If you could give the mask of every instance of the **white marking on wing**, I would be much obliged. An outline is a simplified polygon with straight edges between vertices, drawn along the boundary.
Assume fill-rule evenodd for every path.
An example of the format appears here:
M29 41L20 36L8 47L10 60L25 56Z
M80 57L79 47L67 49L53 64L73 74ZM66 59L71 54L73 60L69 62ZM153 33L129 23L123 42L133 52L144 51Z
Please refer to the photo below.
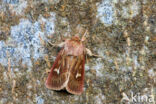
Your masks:
M58 75L60 72L60 66L58 69L56 68L53 70L57 72Z
M76 74L76 78L81 77L81 75L82 74L78 73Z

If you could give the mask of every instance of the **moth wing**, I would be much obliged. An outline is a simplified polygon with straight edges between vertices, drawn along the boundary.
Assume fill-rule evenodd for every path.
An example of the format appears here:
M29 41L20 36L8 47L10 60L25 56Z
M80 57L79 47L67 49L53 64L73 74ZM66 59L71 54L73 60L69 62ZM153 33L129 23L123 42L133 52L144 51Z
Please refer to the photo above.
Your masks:
M59 53L51 69L51 72L49 74L45 84L47 88L54 90L59 90L63 89L66 85L68 76L67 71L68 71L66 66L65 65L65 60L64 49L62 49Z
M70 71L69 76L69 80L66 87L66 90L71 93L74 94L80 95L83 91L84 81L84 71L85 59L85 55L83 54L81 55L80 55L76 57L73 58L76 58L77 61L74 63L74 65Z

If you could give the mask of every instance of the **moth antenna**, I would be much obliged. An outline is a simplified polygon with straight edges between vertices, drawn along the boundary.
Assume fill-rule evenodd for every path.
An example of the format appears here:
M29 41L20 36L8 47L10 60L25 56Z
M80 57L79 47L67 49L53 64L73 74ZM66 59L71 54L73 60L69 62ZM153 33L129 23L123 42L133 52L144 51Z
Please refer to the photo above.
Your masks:
M86 36L88 32L87 29L81 39L81 41L85 41L86 40Z

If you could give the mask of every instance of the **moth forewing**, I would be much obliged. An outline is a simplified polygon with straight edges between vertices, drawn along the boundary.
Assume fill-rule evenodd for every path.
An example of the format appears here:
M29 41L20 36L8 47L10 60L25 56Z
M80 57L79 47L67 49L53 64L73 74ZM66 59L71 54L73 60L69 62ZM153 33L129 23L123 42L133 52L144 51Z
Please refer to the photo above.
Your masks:
M68 82L66 87L67 91L73 94L75 94L79 95L83 92L84 80L84 70L85 58L84 54L81 55L76 57L77 60L74 67L71 69L70 73L69 82Z
M50 89L56 90L60 90L65 87L65 85L67 78L67 69L62 70L63 68L63 64L62 66L64 59L62 55L62 53L65 51L61 50L58 55L51 69L51 72L50 72L46 81L46 87Z
M82 42L79 38L80 37L75 36L65 41L64 46L60 52L59 53L53 65L50 73L48 76L46 83L46 87L55 90L60 90L64 88L70 93L74 94L78 94L78 95L82 93L83 92L84 80L84 73L85 55L85 47Z

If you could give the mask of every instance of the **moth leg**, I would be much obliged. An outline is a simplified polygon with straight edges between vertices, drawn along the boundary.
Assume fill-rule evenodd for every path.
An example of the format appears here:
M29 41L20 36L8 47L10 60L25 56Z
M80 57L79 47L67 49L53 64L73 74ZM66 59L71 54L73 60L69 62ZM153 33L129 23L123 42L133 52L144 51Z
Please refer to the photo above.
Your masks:
M58 47L62 48L64 46L65 42L60 43L58 44L54 44L49 41L47 42L54 47Z
M87 55L91 56L92 57L104 58L102 56L98 55L92 53L90 49L86 48L86 51Z

